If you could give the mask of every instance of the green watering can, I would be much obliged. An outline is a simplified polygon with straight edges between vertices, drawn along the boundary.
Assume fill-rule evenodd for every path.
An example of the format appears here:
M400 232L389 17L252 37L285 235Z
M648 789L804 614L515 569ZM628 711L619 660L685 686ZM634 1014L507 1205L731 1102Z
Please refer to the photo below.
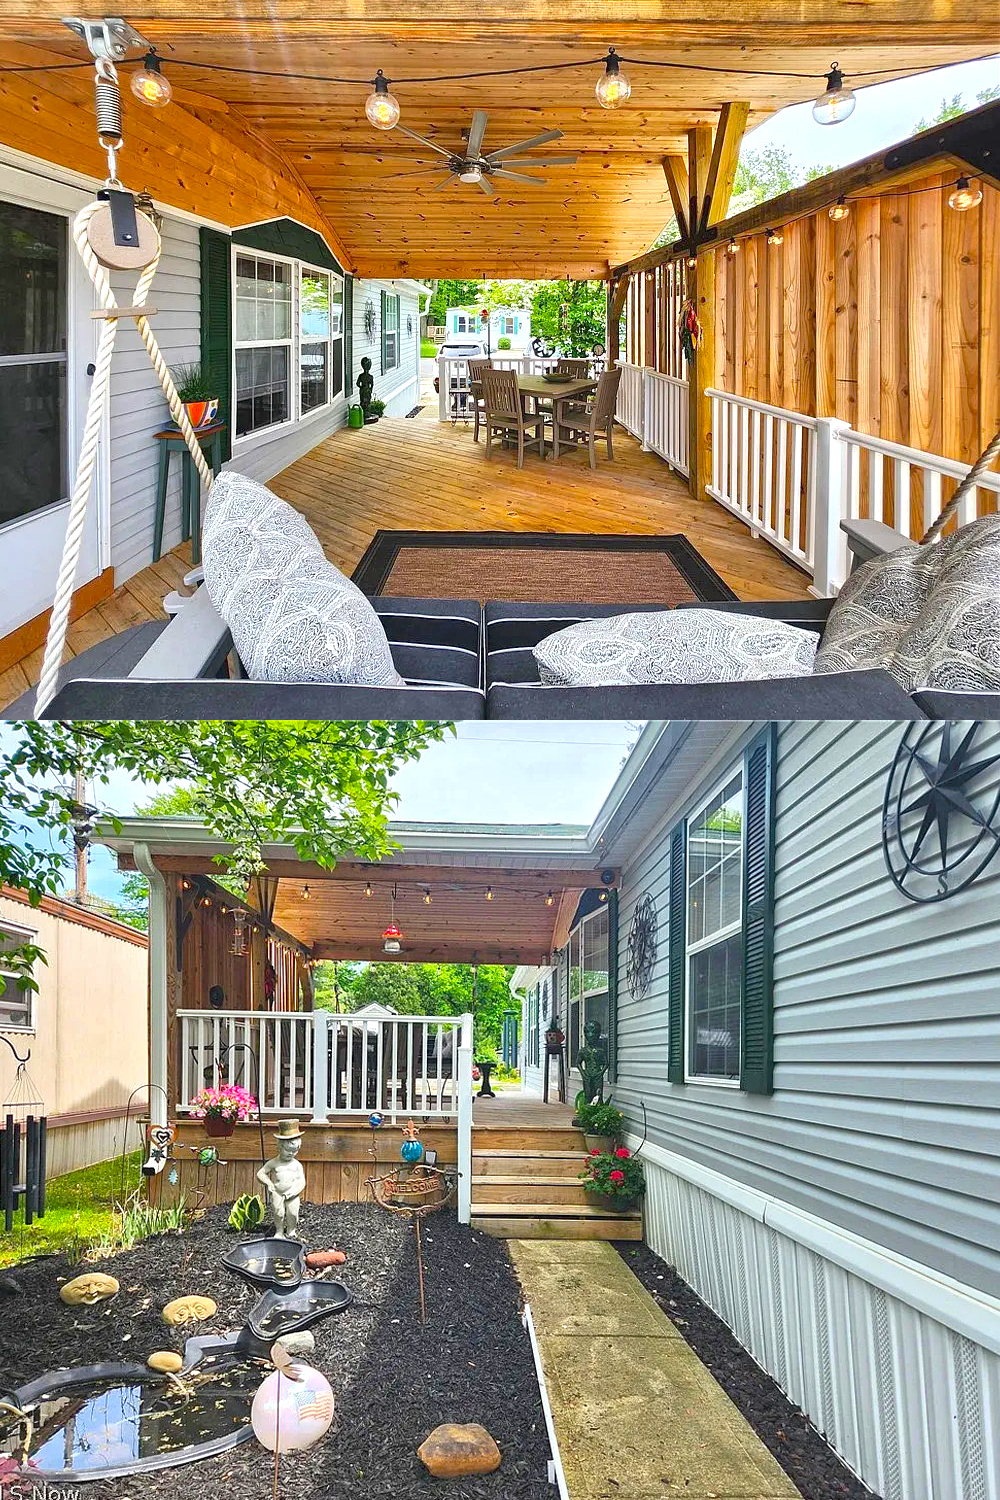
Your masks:
M361 405L355 403L350 406L348 412L348 427L354 429L359 429L364 427L364 414Z

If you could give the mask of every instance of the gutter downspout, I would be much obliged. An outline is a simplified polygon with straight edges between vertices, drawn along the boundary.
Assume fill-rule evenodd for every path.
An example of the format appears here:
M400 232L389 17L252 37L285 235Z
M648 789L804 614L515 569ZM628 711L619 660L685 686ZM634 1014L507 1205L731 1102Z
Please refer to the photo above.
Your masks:
M132 851L136 866L149 883L149 1034L150 1084L159 1086L149 1088L150 1123L157 1126L166 1126L168 1113L167 1080L168 1035L167 1030L167 927L166 882L153 861L149 847L146 843L134 843Z

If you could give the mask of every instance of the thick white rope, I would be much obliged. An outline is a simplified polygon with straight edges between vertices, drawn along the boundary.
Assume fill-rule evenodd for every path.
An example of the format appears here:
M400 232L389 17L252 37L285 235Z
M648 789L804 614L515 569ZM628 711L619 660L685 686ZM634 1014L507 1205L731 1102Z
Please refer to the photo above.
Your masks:
M69 624L74 582L79 562L105 404L110 383L111 362L119 318L115 317L104 320L99 342L62 555L34 710L39 719L55 694ZM210 489L213 477L148 321L138 309L144 307L160 259L161 243L157 234L155 256L141 272L132 305L135 322L167 400L170 413L184 437L202 482ZM79 212L73 226L74 241L104 310L112 313L118 309L108 273L91 248L87 231L92 216L107 205L97 200Z

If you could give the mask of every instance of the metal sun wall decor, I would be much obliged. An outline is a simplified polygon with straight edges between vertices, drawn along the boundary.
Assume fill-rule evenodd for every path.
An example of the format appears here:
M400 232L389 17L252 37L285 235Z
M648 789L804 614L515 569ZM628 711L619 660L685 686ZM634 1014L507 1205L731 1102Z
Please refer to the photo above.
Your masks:
M898 890L909 900L924 904L942 901L972 884L985 870L1000 848L1000 741L994 724L941 721L927 726L909 725L897 750L887 779L882 818L883 850L887 869Z
M657 941L657 917L656 908L651 896L647 895L639 899L634 912L628 940L626 977L630 993L634 999L641 999L648 987L656 957Z

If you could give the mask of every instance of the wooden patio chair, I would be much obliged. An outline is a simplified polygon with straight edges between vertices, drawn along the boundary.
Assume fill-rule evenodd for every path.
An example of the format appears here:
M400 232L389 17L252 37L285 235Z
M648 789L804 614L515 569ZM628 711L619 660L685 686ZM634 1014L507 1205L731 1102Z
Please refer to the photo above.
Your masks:
M601 375L591 404L586 405L567 401L556 403L553 421L553 441L555 455L562 446L574 447L588 445L590 468L596 468L596 441L599 436L606 441L609 460L613 460L613 429L618 388L621 380L621 368L617 366Z
M517 440L517 468L523 467L525 449L537 447L540 457L544 457L544 417L539 413L526 414L523 408L515 371L491 370L483 372L486 438L486 457L490 457L493 432L500 432L504 438Z
M587 379L591 373L589 358L582 358L560 357L557 362L556 373L568 375L580 379Z
M486 358L468 360L468 373L467 378L468 390L472 403L474 419L474 441L478 442L482 415L484 411L483 374L493 368L491 359Z

